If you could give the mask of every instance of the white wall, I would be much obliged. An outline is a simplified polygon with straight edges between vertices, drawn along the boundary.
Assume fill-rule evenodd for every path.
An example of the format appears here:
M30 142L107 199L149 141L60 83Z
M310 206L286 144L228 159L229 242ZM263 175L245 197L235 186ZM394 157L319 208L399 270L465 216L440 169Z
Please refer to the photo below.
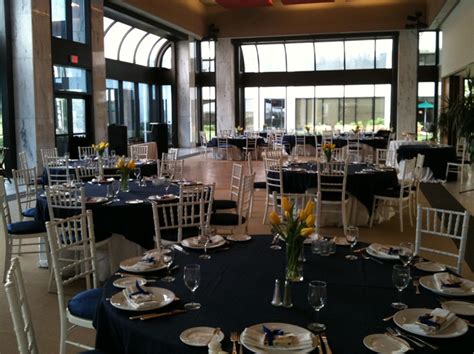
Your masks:
M443 37L443 47L441 55L441 76L445 77L460 71L470 64L474 63L474 0L461 0L460 2L442 25Z

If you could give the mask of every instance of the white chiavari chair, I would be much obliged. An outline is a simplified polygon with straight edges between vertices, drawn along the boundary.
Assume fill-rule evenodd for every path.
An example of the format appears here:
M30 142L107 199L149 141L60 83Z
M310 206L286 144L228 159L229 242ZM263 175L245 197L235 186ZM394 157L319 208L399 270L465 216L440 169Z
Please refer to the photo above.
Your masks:
M243 150L245 158L246 160L249 155L252 158L257 159L257 140L259 140L255 137L246 137L246 144L244 148L243 146Z
M84 182L89 181L95 177L98 176L99 172L98 166L97 164L94 164L90 165L86 165L76 166L75 168L76 180Z
M263 224L267 223L268 214L269 208L271 208L275 205L276 201L273 200L273 190L280 194L284 193L283 183L283 179L282 164L281 159L275 159L265 158L264 161L266 181L266 194L265 207L263 219Z
M243 166L239 164L234 163L232 169L231 180L228 199L215 199L213 202L213 207L215 211L231 209L237 210L238 202L238 198L240 194L240 190L243 173Z
M388 189L381 193L374 195L373 206L370 221L370 227L372 227L374 219L376 215L377 208L381 205L392 204L396 205L395 211L399 213L400 231L403 232L403 210L407 208L409 209L409 215L410 225L413 226L412 217L412 213L411 192L413 184L413 179L416 163L416 157L410 160L406 160L402 172L402 178L399 182L400 184L398 188Z
M183 177L184 164L184 160L162 160L157 162L160 166L159 177L163 177L169 179L182 179Z
M458 184L458 191L460 194L462 190L462 186L464 182L464 178L466 167L470 167L470 155L467 146L465 138L458 138L456 146L456 152L457 162L448 162L446 170L446 181L450 173L456 173L458 176L460 171L460 180Z
M229 158L232 154L232 145L229 144L229 141L227 136L223 137L217 137L217 151L219 155L219 157L221 157L226 160L230 159Z
M54 157L58 157L58 153L57 148L43 148L40 150L42 162L44 168L47 164L47 158Z
M295 143L294 149L297 156L306 156L306 137L303 135L294 135Z
M130 157L136 161L143 160L148 160L148 145L131 145L130 148Z
M421 251L428 253L440 255L455 258L456 264L454 270L461 275L467 240L470 215L466 209L464 212L424 207L418 204L417 209L416 229L415 250L415 254L419 255ZM451 252L438 248L428 247L435 244L431 238L438 237L447 239L451 239L455 242L459 242L457 247L456 245L457 253ZM423 238L428 235L428 241L423 244Z
M84 160L84 159L93 157L97 156L97 153L93 147L89 146L79 146L78 149L78 156L80 160Z
M376 149L376 151L375 158L376 156L375 163L378 165L386 165L387 160L388 150L386 149Z
M20 221L22 221L26 218L33 219L35 216L36 206L36 202L37 194L39 191L36 181L36 167L30 169L26 169L12 170L13 179L16 195L16 200L20 217Z
M48 185L50 186L62 184L67 183L75 179L75 172L72 168L72 171L69 164L69 159L66 155L65 157L45 157L45 166L47 173Z

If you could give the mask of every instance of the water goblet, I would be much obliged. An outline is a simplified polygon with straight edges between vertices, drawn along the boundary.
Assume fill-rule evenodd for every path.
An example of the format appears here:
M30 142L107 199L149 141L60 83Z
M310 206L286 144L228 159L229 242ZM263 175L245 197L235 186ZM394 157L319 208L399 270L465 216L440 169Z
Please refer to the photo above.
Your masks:
M196 291L200 284L200 265L196 264L189 264L185 265L183 279L186 286L192 293L191 302L184 305L184 309L195 310L200 308L202 304L194 302L195 291Z
M275 233L273 238L272 241L270 248L274 250L280 250L283 248L279 245L280 235L279 233Z
M114 180L111 184L113 196L115 198L111 201L116 202L120 201L120 198L119 200L118 195L120 191L120 182Z
M134 169L133 172L136 179L136 183L140 186L140 179L139 179L141 172L140 167L139 169L138 167Z
M169 247L164 247L161 249L162 259L163 263L166 265L167 269L167 275L161 279L162 281L167 282L173 282L176 278L171 275L171 266L173 262L175 254L174 248L171 246L167 246Z
M399 254L399 258L403 265L406 266L410 265L411 261L413 260L414 254L414 245L410 242L402 242L401 244L400 242Z
M326 328L325 324L319 322L319 311L325 306L327 299L327 285L325 281L314 280L309 283L308 292L308 301L309 303L315 311L315 322L309 324L307 328L314 332L320 332L325 330Z
M407 287L410 281L410 268L405 266L399 265L394 265L392 273L392 281L394 285L398 291L398 301L392 303L391 306L396 309L401 310L407 308L407 305L400 301L401 292Z
M345 236L348 243L350 244L351 254L345 256L346 259L351 260L356 260L359 258L353 253L354 248L357 243L359 236L359 231L358 227L354 226L348 226L346 230Z
M213 231L212 229L206 227L202 229L204 230L203 231L199 237L201 245L202 243L204 247L204 253L199 256L200 259L210 259L211 257L207 252L207 247L211 241L211 239Z

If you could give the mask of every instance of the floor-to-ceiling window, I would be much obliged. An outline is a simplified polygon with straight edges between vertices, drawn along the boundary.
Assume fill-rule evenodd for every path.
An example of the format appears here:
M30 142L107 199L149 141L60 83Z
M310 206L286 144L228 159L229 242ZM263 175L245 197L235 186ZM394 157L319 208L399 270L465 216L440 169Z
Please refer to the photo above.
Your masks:
M150 139L150 122L159 122L168 124L170 143L177 143L175 133L174 95L173 46L169 39L156 33L152 33L141 28L109 17L104 17L104 49L107 71L106 95L108 120L110 124L127 125L128 139L132 142L137 141L146 141Z
M216 107L215 64L216 61L215 46L215 40L204 40L206 41L197 42L196 49L196 80L198 88L199 116L199 122L200 130L204 132L208 140L217 134Z
M360 35L356 37L336 37L305 39L289 39L284 41L260 40L235 40L233 44L239 46L239 73L236 79L237 89L241 89L239 108L244 121L235 123L245 124L246 129L260 130L268 128L285 129L289 131L304 131L305 127L319 131L329 129L351 130L358 126L366 131L375 131L392 127L394 123L392 119L394 108L392 84L396 81L396 57L397 35L393 33Z

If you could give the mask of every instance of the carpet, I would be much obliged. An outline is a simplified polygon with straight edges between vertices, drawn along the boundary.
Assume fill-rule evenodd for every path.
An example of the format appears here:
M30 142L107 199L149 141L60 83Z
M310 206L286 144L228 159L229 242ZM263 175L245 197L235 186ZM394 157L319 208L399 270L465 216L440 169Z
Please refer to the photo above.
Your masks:
M465 208L439 183L423 183L419 186L425 197L433 208L445 209L464 212ZM474 217L471 215L469 225L466 248L465 257L466 262L473 271L474 269Z

